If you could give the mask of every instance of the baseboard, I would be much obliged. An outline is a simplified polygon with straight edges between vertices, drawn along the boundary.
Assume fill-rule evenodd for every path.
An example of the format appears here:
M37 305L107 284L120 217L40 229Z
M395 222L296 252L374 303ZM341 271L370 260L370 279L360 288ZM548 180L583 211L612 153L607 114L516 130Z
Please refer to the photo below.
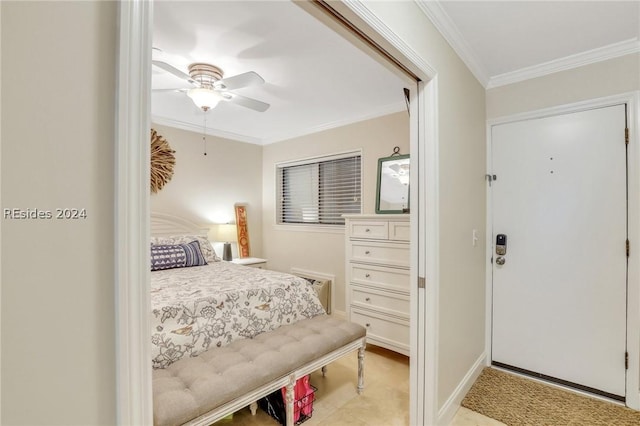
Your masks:
M343 311L333 310L331 314L332 316L342 320L347 320L347 317L346 312Z
M640 411L640 393L635 393L634 398L627 398L626 402L628 407L635 410Z
M476 361L438 412L438 416L437 425L449 425L460 407L462 401L487 364L486 353L482 353L480 357Z

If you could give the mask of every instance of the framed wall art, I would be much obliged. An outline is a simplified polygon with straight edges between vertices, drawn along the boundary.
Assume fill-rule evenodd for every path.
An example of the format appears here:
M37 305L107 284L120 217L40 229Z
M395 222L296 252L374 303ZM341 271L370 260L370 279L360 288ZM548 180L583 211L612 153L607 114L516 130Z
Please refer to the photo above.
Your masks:
M242 258L250 257L250 250L248 229L247 222L247 215L246 206L241 204L235 204L235 211L237 228L237 232L238 256Z

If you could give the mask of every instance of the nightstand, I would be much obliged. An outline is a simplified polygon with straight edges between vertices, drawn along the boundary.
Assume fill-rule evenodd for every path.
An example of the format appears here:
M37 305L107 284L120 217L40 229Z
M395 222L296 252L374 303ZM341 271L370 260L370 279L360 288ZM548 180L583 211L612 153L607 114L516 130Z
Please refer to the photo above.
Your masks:
M262 269L266 269L266 265L267 261L266 259L251 257L247 257L249 258L236 258L231 261L233 263L246 266Z

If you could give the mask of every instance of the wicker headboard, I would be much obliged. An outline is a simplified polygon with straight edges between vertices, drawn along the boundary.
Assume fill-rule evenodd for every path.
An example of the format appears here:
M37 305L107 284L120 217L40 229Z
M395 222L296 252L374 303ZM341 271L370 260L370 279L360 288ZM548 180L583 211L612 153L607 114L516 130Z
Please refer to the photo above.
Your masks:
M189 220L180 217L162 213L151 213L151 236L189 235L208 235L209 228L195 223Z

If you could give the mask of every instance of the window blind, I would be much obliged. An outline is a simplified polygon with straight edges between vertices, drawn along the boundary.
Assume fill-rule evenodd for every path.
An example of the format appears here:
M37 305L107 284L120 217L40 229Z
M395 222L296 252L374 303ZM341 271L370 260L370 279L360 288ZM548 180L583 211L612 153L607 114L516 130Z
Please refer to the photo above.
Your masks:
M301 164L277 166L277 180L279 189L278 210L278 223L343 225L344 221L341 214L361 213L361 157L359 154L341 158L311 161Z

